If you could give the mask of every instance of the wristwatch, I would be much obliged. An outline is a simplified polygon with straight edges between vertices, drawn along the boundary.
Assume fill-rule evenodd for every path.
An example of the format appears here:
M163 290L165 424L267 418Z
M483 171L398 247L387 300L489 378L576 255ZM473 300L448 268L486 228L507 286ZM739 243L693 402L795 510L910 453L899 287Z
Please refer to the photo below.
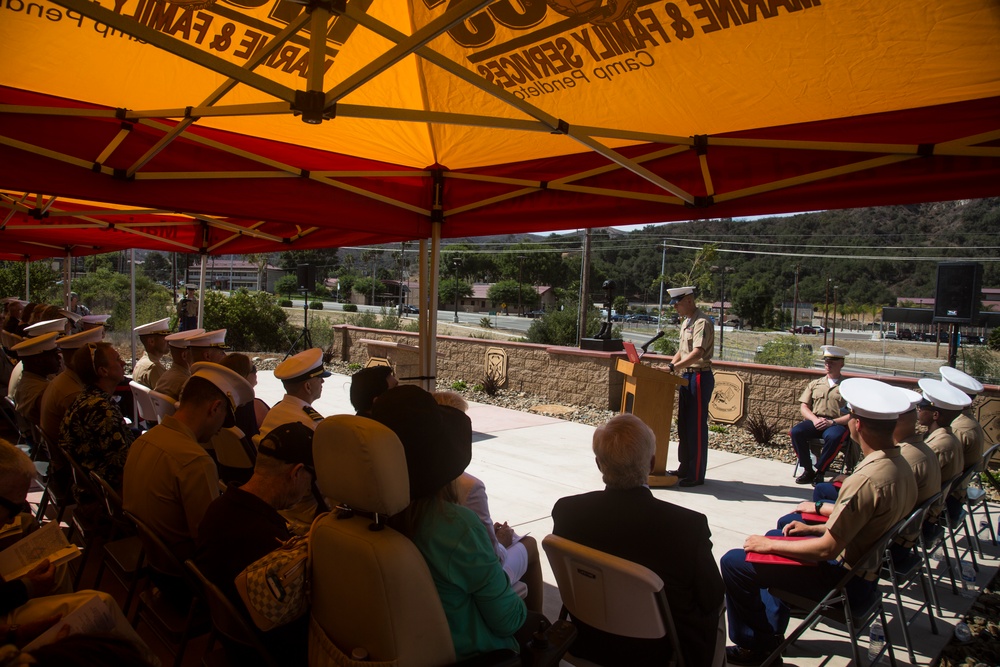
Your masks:
M673 363L672 362L668 362L667 367L668 365L668 368L672 373L675 369L675 367Z
M821 501L816 501L815 504L815 513L817 514L821 514L821 509L824 503Z

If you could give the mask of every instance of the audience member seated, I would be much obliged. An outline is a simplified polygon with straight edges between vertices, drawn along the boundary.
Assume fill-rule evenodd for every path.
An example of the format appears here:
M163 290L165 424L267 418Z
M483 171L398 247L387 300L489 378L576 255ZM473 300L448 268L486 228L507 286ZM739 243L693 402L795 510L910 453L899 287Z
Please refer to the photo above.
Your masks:
M26 328L25 337L11 348L11 352L17 355L18 346L33 339L52 333L62 334L64 329L63 324L66 320L61 318L36 323ZM7 395L13 400L18 391L18 387L25 369L22 361L18 361L14 366L10 374L6 387ZM36 419L32 424L38 424Z
M840 384L840 391L849 408L848 426L852 438L859 443L865 456L852 475L845 481L830 519L826 524L811 526L797 521L767 535L750 535L742 548L728 551L720 561L725 584L729 635L735 645L726 650L729 665L760 665L781 642L789 619L789 609L783 602L769 593L768 588L777 587L818 601L838 583L849 569L859 574L846 587L853 604L861 604L879 594L877 583L881 567L881 553L868 563L859 561L891 527L907 516L917 499L917 486L911 468L892 439L898 416L909 410L910 404L902 394L884 383L868 379L847 379ZM750 552L784 556L817 563L816 568L751 563L746 558ZM788 542L771 538L786 535L814 538Z
M165 339L170 352L172 363L169 369L162 375L153 388L157 392L170 396L174 400L178 399L185 384L191 375L191 353L188 347L188 338L204 333L204 329L191 329L168 335Z
M280 402L271 409L260 428L259 438L265 437L268 432L279 425L295 422L302 423L314 430L323 417L319 412L312 408L312 403L321 397L325 378L331 375L323 366L323 351L319 348L313 348L297 354L285 360L277 366L274 372L275 378L281 380L286 393Z
M249 565L258 560L292 537L284 519L278 512L294 506L305 496L313 493L315 478L312 453L313 430L297 422L276 427L262 440L252 477L243 485L230 484L225 493L210 504L199 527L196 563L207 578L218 586L237 608L245 608L234 586L235 577ZM275 655L281 655L288 665L306 665L308 614L291 623L262 634L262 638Z
M975 419L972 406L976 398L983 389L983 384L965 372L949 366L938 368L943 381L965 393L970 398L970 404L958 415L954 418L950 426L953 433L963 445L963 460L967 468L974 460L981 465L981 460L985 450L986 437L985 432L979 422Z
M259 433L260 428L270 408L263 400L255 396L253 401L239 408L236 415L237 427L247 436L251 438ZM233 370L245 378L252 387L256 388L258 381L256 364L246 355L241 353L231 353L226 355L220 364Z
M148 647L144 650L120 636L103 633L101 634L74 634L29 651L22 651L14 645L7 645L0 648L0 667L14 667L18 665L32 665L36 667L152 667L155 663L147 659L147 655L155 657L148 651Z
M494 550L510 582L522 582L527 588L527 594L524 600L529 611L543 613L543 582L537 542L530 536L518 536L507 523L494 522L491 516L485 484L466 471L455 481L457 503L475 512L486 529ZM437 404L452 407L466 413L469 405L461 395L453 391L440 391L433 394Z
M646 483L652 469L655 450L655 436L648 426L632 414L622 414L595 430L593 438L593 449L606 489L560 499L552 510L554 534L595 549L645 566L662 578L681 644L685 665L721 665L722 651L716 651L720 641L724 586L712 552L711 534L704 514L655 498ZM666 664L671 657L670 639L666 637L656 640L628 638L609 634L573 619L580 633L571 649L574 655L603 664L653 665Z
M407 508L390 519L390 525L411 539L423 555L436 586L449 625L458 661L500 648L520 651L519 637L525 641L538 626L512 588L493 550L486 532L475 513L455 503L454 481L471 461L471 423L465 414L451 407L438 405L430 393L409 384L389 390L375 402L372 417L393 430L403 444L408 470L411 501Z
M804 420L791 428L790 437L799 463L804 471L795 481L800 484L809 484L823 480L823 476L848 438L847 415L840 414L844 405L839 389L845 357L850 353L846 349L831 345L822 346L826 375L809 383L800 397L800 411ZM817 438L822 438L823 446L815 467L812 462L809 441Z
M33 338L27 339L14 346L13 350L21 361L23 369L20 381L10 395L19 414L31 425L39 425L41 417L41 399L52 377L59 373L62 361L56 342L59 333L52 332Z
M4 300L4 316L2 329L6 332L15 334L22 337L24 334L23 330L24 326L21 319L25 309L28 304L15 297L6 297Z
M951 430L950 426L955 418L971 403L971 399L962 391L944 382L928 378L922 378L918 383L924 398L918 406L918 422L926 428L925 442L936 455L941 469L941 479L943 483L962 473L966 468L963 445ZM965 488L954 488L946 500L948 515L951 519L957 518L962 510ZM967 464L976 466L978 459Z
M128 625L120 609L111 596L99 591L84 591L60 595L50 594L57 588L58 570L46 559L22 578L0 582L0 635L5 638L2 643L21 647L25 646L67 614L97 597L106 604L112 624ZM21 450L7 441L0 439L0 525L6 525L25 506L27 493L36 474L34 464Z
M65 368L49 384L42 397L40 426L45 436L54 442L58 441L62 421L68 409L84 388L84 383L70 366L74 357L89 344L103 341L104 328L102 327L57 339L57 345L61 351Z
M191 353L191 363L207 362L220 363L225 357L227 348L225 340L227 329L219 329L192 336L188 339L188 348Z
M365 368L358 371L352 376L350 388L350 401L359 416L370 417L372 406L376 398L399 384L390 366L379 365Z
M129 451L124 470L123 498L124 508L144 521L176 554L181 561L193 556L198 527L207 508L219 493L217 468L203 446L224 426L234 425L234 412L237 407L251 400L253 393L248 382L232 370L213 363L201 363L192 367L193 374L185 386L176 412L136 439Z
M145 350L145 354L135 365L133 369L133 379L138 383L152 389L167 370L161 362L163 357L169 353L169 347L165 338L169 333L169 317L156 321L138 326L133 329L134 334L138 337Z
M59 440L60 446L83 468L96 472L116 490L121 490L123 471L133 435L111 394L123 378L125 364L118 352L108 343L90 343L81 353L74 355L70 367L85 384L85 389L70 406L61 424ZM96 502L101 499L81 497L81 489L75 487L74 492L79 503L83 504Z

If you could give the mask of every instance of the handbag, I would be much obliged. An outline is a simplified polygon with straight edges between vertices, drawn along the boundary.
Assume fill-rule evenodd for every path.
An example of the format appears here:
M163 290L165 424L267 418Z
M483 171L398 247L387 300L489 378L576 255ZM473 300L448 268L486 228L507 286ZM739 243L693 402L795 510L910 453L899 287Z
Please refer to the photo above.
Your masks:
M235 579L235 586L257 628L265 632L295 620L305 614L309 606L308 583L308 536L296 536L284 542L273 551L247 566Z

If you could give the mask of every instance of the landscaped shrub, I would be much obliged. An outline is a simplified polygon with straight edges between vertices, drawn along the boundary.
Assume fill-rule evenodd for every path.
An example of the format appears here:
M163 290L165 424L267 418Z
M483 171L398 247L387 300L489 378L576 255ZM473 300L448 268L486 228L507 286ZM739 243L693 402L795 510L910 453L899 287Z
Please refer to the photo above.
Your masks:
M346 303L341 307L344 312L350 312L354 313L358 312L358 308L356 304Z
M319 301L314 301L310 303L309 308L313 310L323 310L324 306L323 302Z
M278 303L279 307L286 308L292 307L294 303L290 300L286 299L281 299Z

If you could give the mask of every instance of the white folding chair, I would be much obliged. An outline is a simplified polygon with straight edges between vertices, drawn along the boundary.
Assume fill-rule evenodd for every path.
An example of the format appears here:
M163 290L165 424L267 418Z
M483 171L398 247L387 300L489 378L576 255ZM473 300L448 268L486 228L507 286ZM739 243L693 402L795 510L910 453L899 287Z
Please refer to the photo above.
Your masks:
M157 417L157 422L161 422L164 417L172 415L176 410L177 405L173 398L168 395L153 390L149 390L148 396Z
M541 543L554 573L563 603L562 619L568 613L574 618L602 631L623 637L657 639L669 635L673 650L666 665L682 667L684 663L676 630L667 600L662 579L650 569L636 563L585 546L555 535L547 535ZM582 667L596 665L569 652L563 657L567 662Z

